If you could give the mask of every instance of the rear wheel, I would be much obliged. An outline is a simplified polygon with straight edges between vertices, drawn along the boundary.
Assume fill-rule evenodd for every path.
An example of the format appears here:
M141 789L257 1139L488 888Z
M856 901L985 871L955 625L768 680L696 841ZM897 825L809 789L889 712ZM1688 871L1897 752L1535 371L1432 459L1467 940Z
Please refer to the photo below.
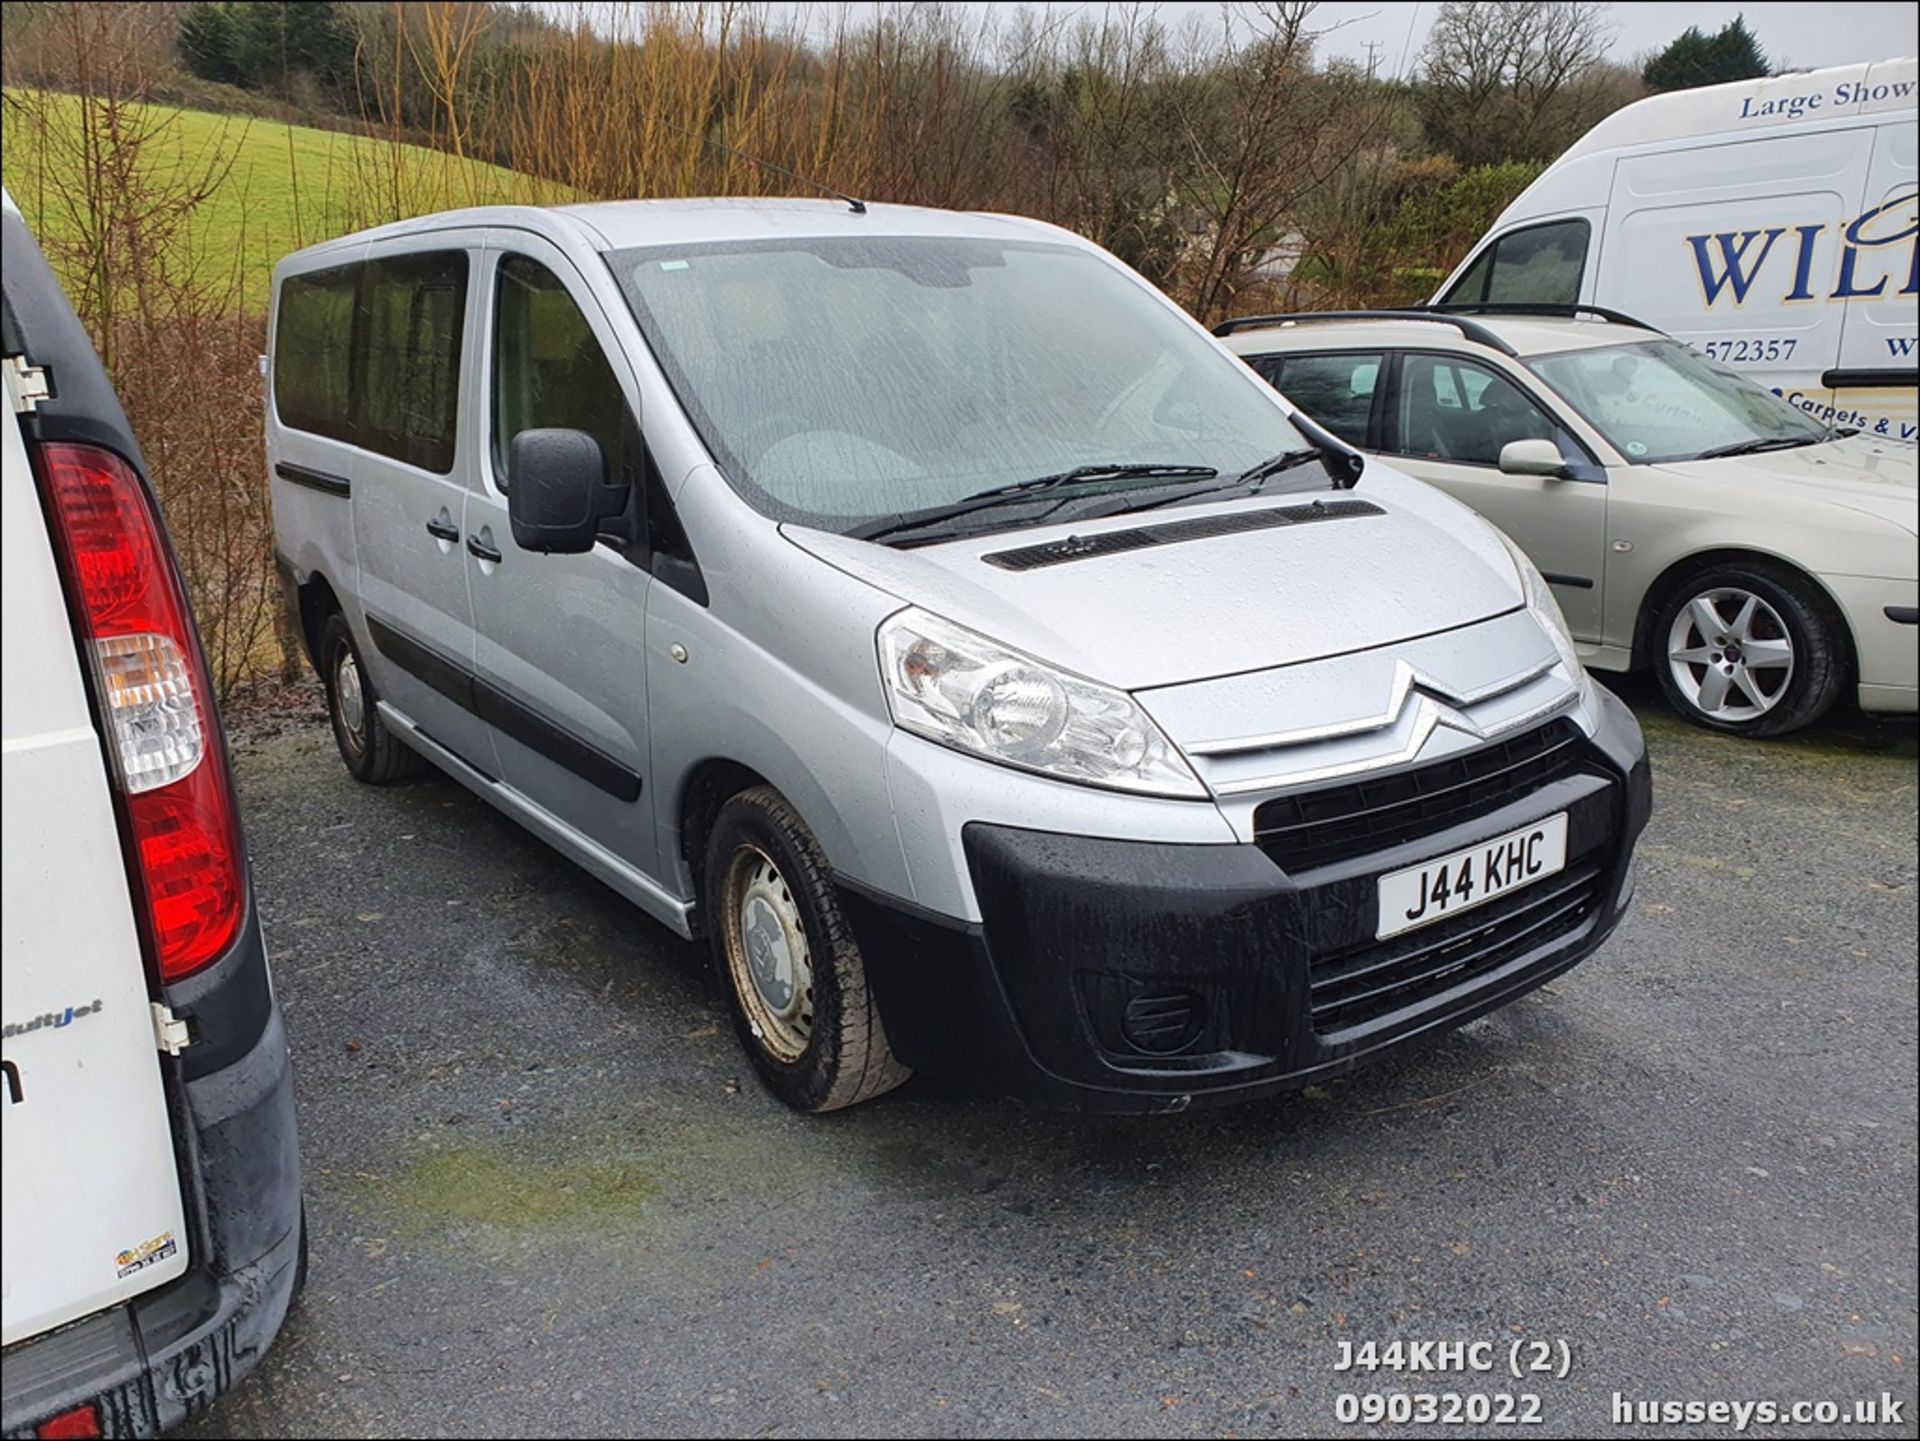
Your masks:
M321 671L326 690L329 714L337 746L350 774L367 784L386 784L418 775L425 765L419 755L395 738L377 713L378 696L344 616L337 611L328 617L322 632L320 651Z
M1802 728L1821 717L1838 699L1845 673L1843 641L1811 583L1783 568L1753 562L1719 564L1703 569L1670 590L1653 624L1656 672L1667 697L1686 718L1707 728L1744 736L1780 735Z
M704 894L715 964L725 982L736 1029L764 1083L787 1105L804 1112L835 1110L875 1097L905 1081L910 1073L893 1058L867 984L861 954L838 904L828 864L814 837L783 797L767 786L732 797L717 815L707 847Z

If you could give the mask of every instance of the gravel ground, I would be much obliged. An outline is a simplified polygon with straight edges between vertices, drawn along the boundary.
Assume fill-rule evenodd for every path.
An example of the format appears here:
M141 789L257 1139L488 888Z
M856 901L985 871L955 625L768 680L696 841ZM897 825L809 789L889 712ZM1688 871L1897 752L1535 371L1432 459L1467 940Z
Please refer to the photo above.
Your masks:
M322 727L279 714L236 745L259 898L295 1050L313 1253L309 1286L262 1368L196 1428L202 1436L629 1434L1368 1434L1335 1425L1340 1392L1538 1393L1542 1435L1611 1433L1612 1400L1898 1399L1905 1419L1863 1434L1916 1434L1916 779L1914 726L1844 721L1788 743L1735 744L1683 727L1635 688L1657 771L1635 909L1602 953L1545 989L1414 1054L1280 1102L1175 1117L1090 1121L953 1098L919 1082L876 1104L824 1119L792 1116L760 1090L736 1047L703 958L448 781L372 791L348 780ZM1341 1343L1494 1341L1501 1374L1457 1376L1336 1373ZM1567 1342L1570 1372L1521 1384L1503 1373L1512 1340Z

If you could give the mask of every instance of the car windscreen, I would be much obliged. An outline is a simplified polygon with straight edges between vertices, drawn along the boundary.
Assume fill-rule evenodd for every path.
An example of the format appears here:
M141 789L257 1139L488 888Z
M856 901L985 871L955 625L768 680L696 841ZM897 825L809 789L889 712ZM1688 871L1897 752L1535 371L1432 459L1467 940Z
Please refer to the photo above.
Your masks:
M723 473L753 504L776 517L843 532L866 520L947 505L989 489L1090 465L1180 465L1234 474L1305 443L1259 378L1186 324L1146 287L1097 255L1070 245L933 237L877 236L720 243L617 251L608 258L648 342Z
M1536 356L1525 363L1634 464L1696 459L1710 453L1818 443L1828 432L1779 397L1678 342L1664 339Z

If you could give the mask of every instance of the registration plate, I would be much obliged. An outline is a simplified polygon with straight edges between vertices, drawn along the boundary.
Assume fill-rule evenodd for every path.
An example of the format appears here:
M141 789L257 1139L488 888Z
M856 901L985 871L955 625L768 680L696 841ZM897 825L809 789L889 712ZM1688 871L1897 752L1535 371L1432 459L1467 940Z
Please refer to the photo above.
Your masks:
M1566 864L1567 814L1562 812L1472 847L1382 876L1378 882L1379 919L1376 936L1382 939L1465 911L1562 871Z

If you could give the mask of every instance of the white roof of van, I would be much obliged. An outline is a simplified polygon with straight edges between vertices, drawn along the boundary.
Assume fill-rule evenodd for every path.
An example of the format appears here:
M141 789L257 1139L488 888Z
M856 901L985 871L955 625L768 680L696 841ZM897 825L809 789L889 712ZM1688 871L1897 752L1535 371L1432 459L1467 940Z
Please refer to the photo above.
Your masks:
M1556 166L1595 151L1631 147L1722 132L1758 133L1778 125L1902 111L1911 119L1920 89L1920 66L1913 57L1886 60L1684 90L1649 97L1611 113L1555 161Z

